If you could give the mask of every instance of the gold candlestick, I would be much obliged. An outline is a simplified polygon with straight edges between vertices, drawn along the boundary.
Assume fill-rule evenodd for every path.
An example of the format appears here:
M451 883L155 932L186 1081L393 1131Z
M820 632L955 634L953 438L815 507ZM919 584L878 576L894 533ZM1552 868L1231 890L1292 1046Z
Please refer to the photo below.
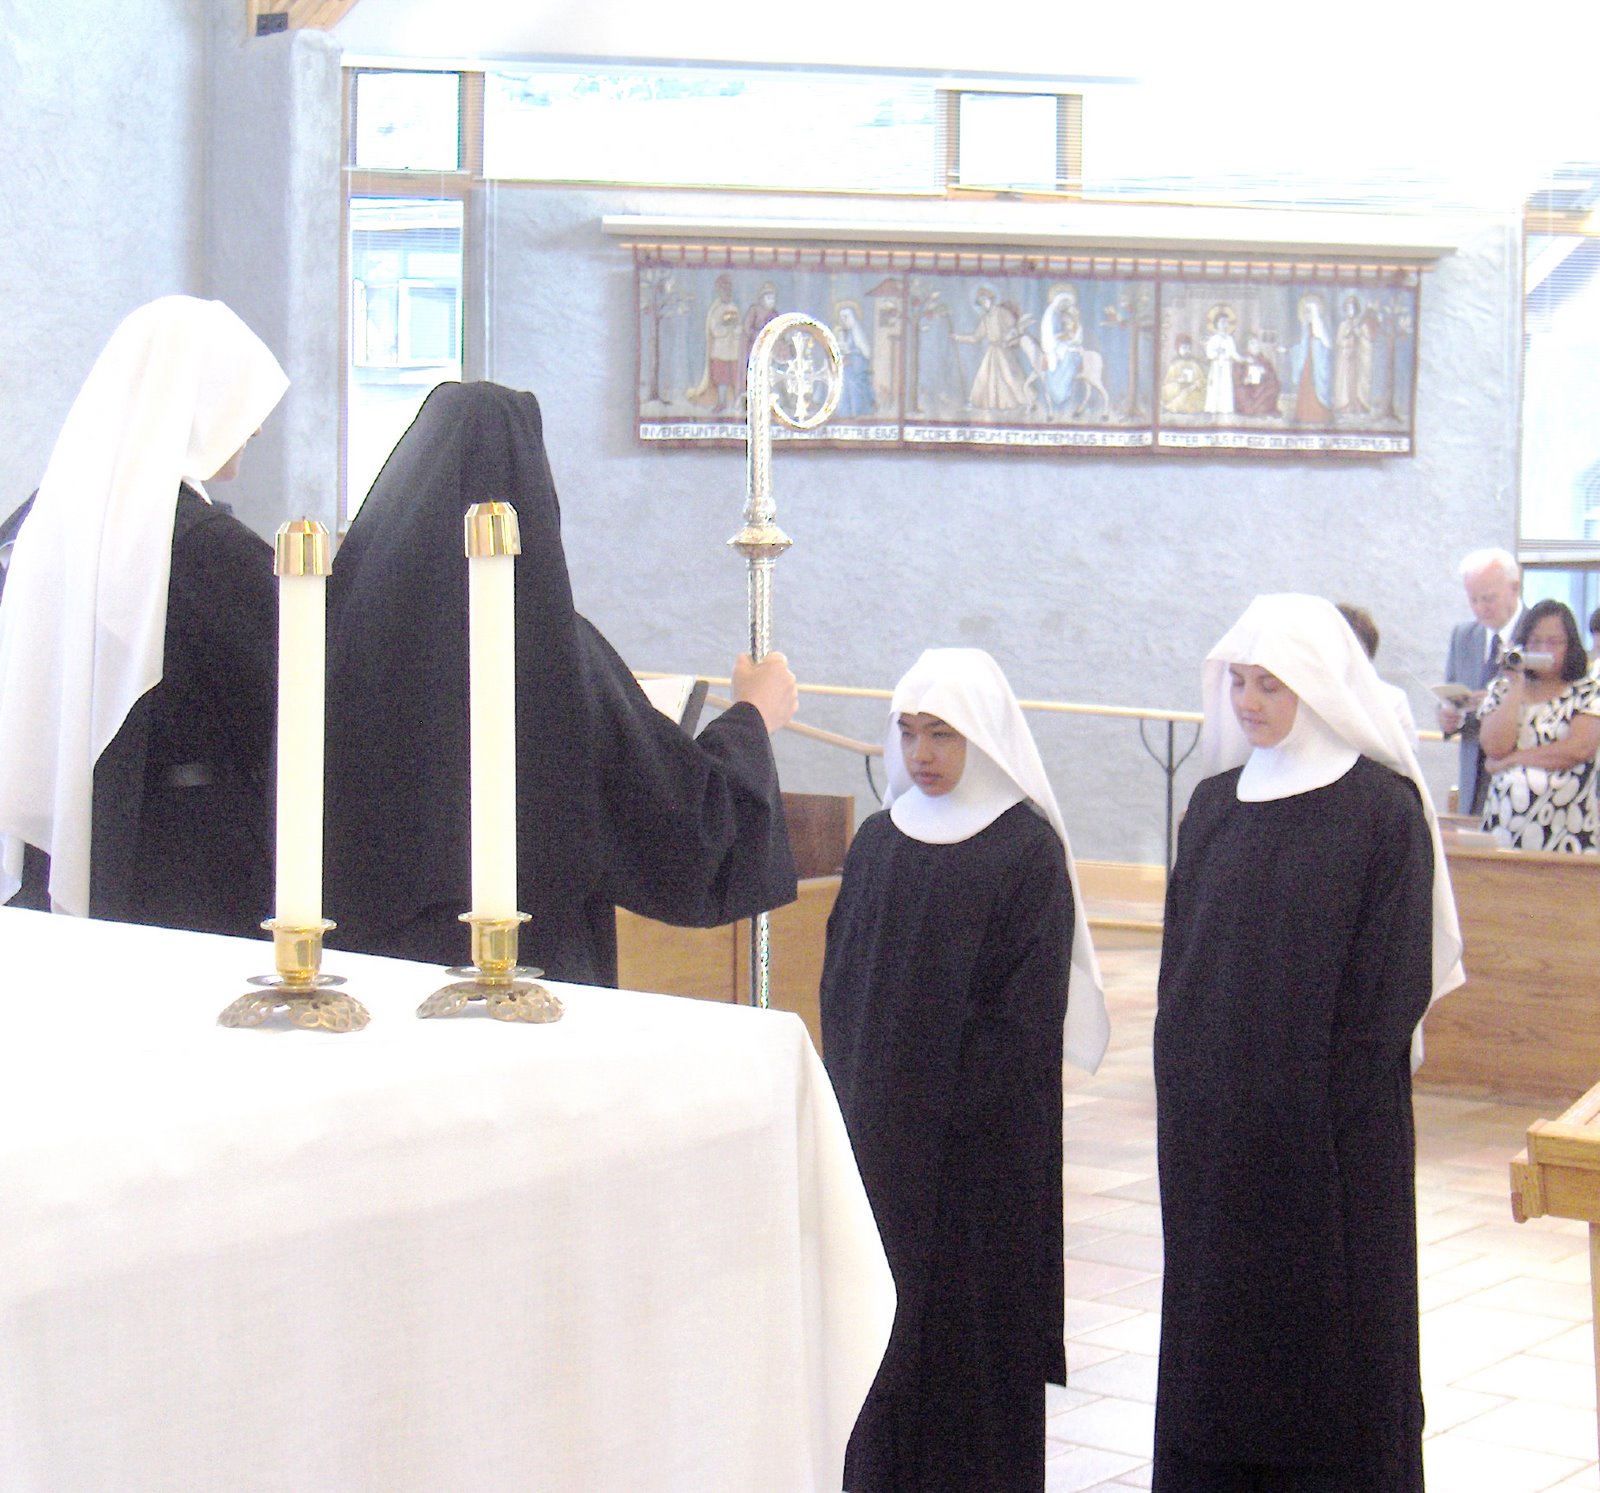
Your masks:
M277 974L251 977L250 984L265 987L269 993L247 993L230 1004L218 1017L219 1024L229 1027L256 1027L283 1011L294 1026L338 1032L358 1031L367 1025L370 1015L363 1005L347 994L333 992L332 988L346 983L343 976L321 974L320 966L324 934L337 925L327 919L306 927L269 919L260 926L272 934Z
M483 1000L489 1015L497 1020L547 1024L559 1020L565 1011L561 1000L536 981L542 970L517 965L520 924L530 920L530 915L519 911L511 918L496 918L473 913L462 914L460 919L470 925L473 966L449 968L448 973L460 978L429 996L418 1008L417 1015L423 1018L451 1016L463 1010L472 1001Z

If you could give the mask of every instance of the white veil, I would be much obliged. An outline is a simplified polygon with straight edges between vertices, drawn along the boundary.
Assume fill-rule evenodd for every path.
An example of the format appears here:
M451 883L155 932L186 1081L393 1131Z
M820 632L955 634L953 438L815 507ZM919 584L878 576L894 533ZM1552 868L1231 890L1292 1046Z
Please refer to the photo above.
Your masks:
M1003 672L991 656L978 648L927 649L897 685L891 700L885 751L888 788L883 801L896 825L911 837L935 843L952 843L977 833L1013 805L1025 799L1051 826L1062 843L1075 909L1075 921L1063 1047L1064 1059L1091 1073L1098 1067L1109 1041L1109 1023L1098 963L1089 934L1085 907L1061 814L1027 723ZM930 798L911 782L899 747L898 718L901 713L935 715L962 733L968 741L968 766L953 793Z
M198 486L242 447L281 398L289 382L269 349L221 302L172 295L130 313L112 334L71 406L12 556L0 600L0 903L20 886L22 841L32 843L52 856L50 892L56 910L84 916L89 909L93 767L135 703L162 678L173 524L180 481Z
M1351 629L1332 602L1306 594L1259 595L1208 654L1201 673L1205 717L1201 740L1201 770L1208 775L1246 764L1254 752L1234 716L1229 699L1229 664L1250 664L1264 668L1283 681L1316 716L1315 730L1323 745L1312 749L1326 755L1330 743L1371 758L1409 778L1419 791L1433 845L1432 999L1436 999L1463 983L1462 944L1458 916L1436 814L1411 741L1402 728L1386 688ZM1421 1054L1420 1029L1413 1045L1414 1067ZM1303 762L1287 767L1286 777L1305 772Z

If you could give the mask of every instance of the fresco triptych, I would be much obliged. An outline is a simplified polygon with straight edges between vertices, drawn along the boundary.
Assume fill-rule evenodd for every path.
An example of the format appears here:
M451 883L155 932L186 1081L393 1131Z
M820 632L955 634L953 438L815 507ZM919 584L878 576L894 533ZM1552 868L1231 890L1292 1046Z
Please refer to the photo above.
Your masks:
M638 313L638 436L647 443L742 442L746 359L758 331L780 312L803 311L832 327L843 354L843 392L836 416L814 433L775 429L775 437L841 446L956 446L1069 451L1211 451L1412 454L1419 273L1404 265L1284 263L761 246L709 250L640 245L634 247Z

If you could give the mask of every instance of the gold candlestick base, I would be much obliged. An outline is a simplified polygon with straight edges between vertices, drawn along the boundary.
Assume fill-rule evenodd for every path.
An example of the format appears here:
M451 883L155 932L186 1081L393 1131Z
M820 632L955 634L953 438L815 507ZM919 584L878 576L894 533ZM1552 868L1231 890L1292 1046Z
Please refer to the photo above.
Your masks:
M370 1018L367 1009L348 994L330 993L332 988L344 984L344 977L319 973L324 934L337 925L326 919L313 926L298 926L269 919L260 925L272 934L277 974L251 977L250 984L265 987L269 993L246 993L219 1013L218 1023L228 1027L258 1027L282 1011L293 1026L337 1032L358 1031L366 1026Z
M446 972L461 978L430 995L416 1010L420 1018L446 1017L459 1013L472 1001L482 1000L489 1015L497 1020L547 1024L561 1019L564 1012L563 1002L535 980L543 971L517 965L519 926L531 916L520 912L508 919L492 918L470 912L460 916L471 928L472 967L452 967Z

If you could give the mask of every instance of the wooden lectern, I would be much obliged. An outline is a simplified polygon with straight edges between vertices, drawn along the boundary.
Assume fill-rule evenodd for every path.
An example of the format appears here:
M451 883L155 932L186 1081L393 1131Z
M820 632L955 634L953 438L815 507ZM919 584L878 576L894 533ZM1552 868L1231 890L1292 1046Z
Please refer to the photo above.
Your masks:
M819 993L827 920L837 894L843 862L853 833L854 800L850 796L783 793L783 804L800 883L798 901L770 913L773 956L771 1003L774 1008L793 1011L803 1018L819 1051L821 1044ZM748 920L714 929L673 928L621 909L617 912L619 984L624 988L737 1002L748 998L750 945Z
M1538 1120L1527 1130L1528 1147L1510 1163L1511 1202L1517 1223L1545 1215L1588 1221L1589 1231L1592 1321L1600 1325L1600 1084L1595 1085L1555 1121ZM1597 1389L1600 1389L1600 1328L1596 1332Z

